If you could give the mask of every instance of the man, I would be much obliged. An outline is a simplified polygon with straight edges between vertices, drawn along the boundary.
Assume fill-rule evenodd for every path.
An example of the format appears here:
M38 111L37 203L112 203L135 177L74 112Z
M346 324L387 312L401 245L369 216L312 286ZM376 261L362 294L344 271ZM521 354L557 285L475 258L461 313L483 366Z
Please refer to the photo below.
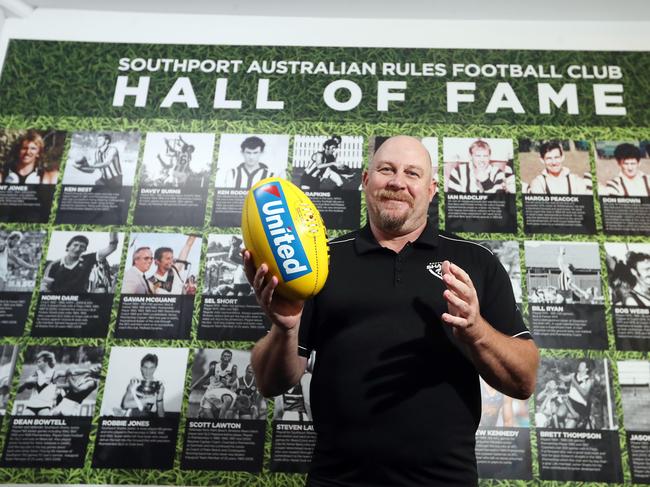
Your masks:
M488 143L482 140L476 140L469 147L470 162L466 164L461 164L454 168L449 176L447 183L447 192L452 193L515 193L515 181L514 174L508 165L503 170L491 161L491 149Z
M353 176L351 169L344 164L337 161L338 151L342 140L340 136L334 135L323 142L323 150L312 154L311 160L305 168L304 172L301 178L300 187L304 190L318 190L323 181L330 180L338 190L343 186L344 180Z
M131 378L121 402L121 408L126 410L126 415L132 417L164 417L165 413L164 406L164 394L165 390L164 385L161 381L155 379L154 375L158 365L158 358L156 354L148 353L141 359L140 366L142 378Z
M257 343L251 355L259 389L266 397L279 395L299 382L312 349L317 352L309 396L317 438L309 479L309 485L477 485L474 442L481 411L478 373L497 390L515 398L526 398L534 391L538 353L515 305L509 278L492 253L478 245L438 231L427 218L428 206L436 191L429 154L416 138L401 136L389 139L376 152L362 180L366 197L369 224L363 229L335 240L330 246L330 275L320 294L306 303L287 300L274 292L279 278L269 275L265 262L255 271L249 251L244 252L246 269L260 304L272 323L269 333Z
M106 257L116 250L118 243L118 237L116 232L110 232L108 246L95 252L84 253L87 249L89 242L88 238L83 235L76 235L71 238L66 245L64 257L49 264L45 271L41 286L42 291L63 294L80 294L88 292L95 292L99 287L104 292L108 292L106 284L97 283L91 284L91 273L97 274L99 267L103 269ZM104 275L104 280L111 277Z
M111 143L112 139L110 134L106 133L101 133L97 135L96 148L94 155L94 163L90 165L85 157L74 163L76 167L85 172L89 172L100 171L101 177L95 181L95 185L113 188L120 188L122 185L122 170L120 162L119 151Z
M21 258L19 254L19 246L22 239L22 233L15 231L8 234L5 230L0 230L0 292L5 291L10 280L15 279L11 270L12 267L18 267L24 269L36 270L39 266L30 263Z
M637 306L650 307L650 255L639 252L629 252L627 259L627 264L636 282L625 299L624 304L630 306Z
M274 175L267 165L261 162L260 159L264 154L265 144L264 140L256 136L246 137L240 146L242 156L244 161L237 166L226 173L226 177L224 183L225 187L241 189L249 189L256 183L261 180Z
M49 416L55 403L57 388L55 383L64 373L60 370L55 370L56 360L54 353L44 350L37 354L35 363L36 367L35 371L18 387L17 392L20 393L27 389L31 389L31 394L29 398L25 403L25 408L22 413L24 415Z
M181 295L184 291L185 282L188 276L189 266L188 257L193 244L196 239L196 235L189 235L181 251L178 259L174 259L173 249L166 247L161 247L157 248L154 254L154 261L157 267L155 272L149 279L155 294L162 295Z
M245 370L244 376L238 378L233 386L234 390L238 397L232 407L235 417L239 419L264 419L266 412L266 402L259 392L257 386L252 365L248 364Z
M613 178L607 181L605 193L610 196L637 197L645 197L650 196L650 181L649 176L640 170L641 153L638 147L629 143L622 143L615 148L614 157L620 169L619 173Z
M136 249L133 255L132 267L125 271L122 288L122 294L154 294L152 283L148 279L146 275L153 263L153 256L150 247L143 246Z
M541 173L532 180L529 189L529 193L536 194L583 195L590 195L592 192L591 177L588 172L582 177L572 173L569 169L563 166L565 156L561 144L556 141L542 143L539 149L540 161L544 167Z
M566 252L565 248L561 247L558 254L557 264L560 271L558 278L558 288L565 302L572 303L581 299L589 301L589 294L580 288L575 281L574 274L575 267L565 260Z
M202 387L207 384L205 391L200 401L198 414L200 418L221 419L232 417L233 413L230 408L237 397L233 390L237 380L237 366L232 363L233 352L227 349L222 351L220 358L220 362L213 361L209 363L207 372L190 386L190 391Z
M12 161L5 164L0 175L0 182L6 184L56 184L59 172L57 168L46 168L44 163L45 149L45 143L43 138L36 130L29 130L26 134L19 138L14 146L13 151Z
M72 367L67 370L65 374L65 384L61 388L65 394L51 412L52 416L78 416L82 414L81 405L93 392L97 390L99 384L101 365L95 364L89 367ZM91 410L88 415L93 415Z

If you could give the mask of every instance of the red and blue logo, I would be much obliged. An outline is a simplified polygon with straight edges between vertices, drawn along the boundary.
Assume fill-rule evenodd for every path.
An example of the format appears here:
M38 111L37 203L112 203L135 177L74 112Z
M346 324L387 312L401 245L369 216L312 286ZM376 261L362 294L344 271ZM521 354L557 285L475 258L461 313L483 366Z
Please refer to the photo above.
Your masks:
M309 274L312 270L301 242L295 232L294 225L281 185L276 182L270 182L256 189L253 194L262 224L268 241L284 282L290 281Z

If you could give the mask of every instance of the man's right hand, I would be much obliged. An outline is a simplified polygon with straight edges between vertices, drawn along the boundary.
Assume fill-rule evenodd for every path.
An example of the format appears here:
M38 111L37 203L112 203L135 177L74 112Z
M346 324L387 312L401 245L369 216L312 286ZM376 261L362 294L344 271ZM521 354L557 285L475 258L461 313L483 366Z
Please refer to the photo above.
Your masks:
M258 303L269 319L277 326L286 331L292 330L297 328L300 322L302 312L304 305L304 301L296 301L285 298L275 291L279 282L278 278L269 274L269 269L267 263L262 263L259 268L255 269L251 253L247 249L242 252L244 264L244 268L247 278L253 289Z

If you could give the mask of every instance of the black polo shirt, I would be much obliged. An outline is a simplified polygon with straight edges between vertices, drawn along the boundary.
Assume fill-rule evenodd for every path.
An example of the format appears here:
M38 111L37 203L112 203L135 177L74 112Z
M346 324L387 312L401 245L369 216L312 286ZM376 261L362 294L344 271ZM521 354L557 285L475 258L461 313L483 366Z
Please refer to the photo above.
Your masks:
M324 289L305 306L300 329L300 355L307 356L316 349L316 362L311 384L311 406L318 439L310 474L310 485L471 485L477 483L475 455L475 433L481 415L480 390L477 372L446 324L439 318L448 308L442 294L445 289L441 276L441 262L448 260L460 266L470 275L478 294L482 317L506 335L530 338L516 305L508 275L494 255L482 246L436 229L429 222L421 236L398 254L379 245L368 226L330 242L330 274Z

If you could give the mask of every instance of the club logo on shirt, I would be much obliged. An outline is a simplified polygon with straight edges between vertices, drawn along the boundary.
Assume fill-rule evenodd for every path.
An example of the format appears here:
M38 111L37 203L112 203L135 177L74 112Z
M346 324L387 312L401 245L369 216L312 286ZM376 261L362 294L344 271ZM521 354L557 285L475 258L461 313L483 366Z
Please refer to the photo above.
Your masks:
M427 266L426 268L428 272L442 280L442 262L430 262Z

